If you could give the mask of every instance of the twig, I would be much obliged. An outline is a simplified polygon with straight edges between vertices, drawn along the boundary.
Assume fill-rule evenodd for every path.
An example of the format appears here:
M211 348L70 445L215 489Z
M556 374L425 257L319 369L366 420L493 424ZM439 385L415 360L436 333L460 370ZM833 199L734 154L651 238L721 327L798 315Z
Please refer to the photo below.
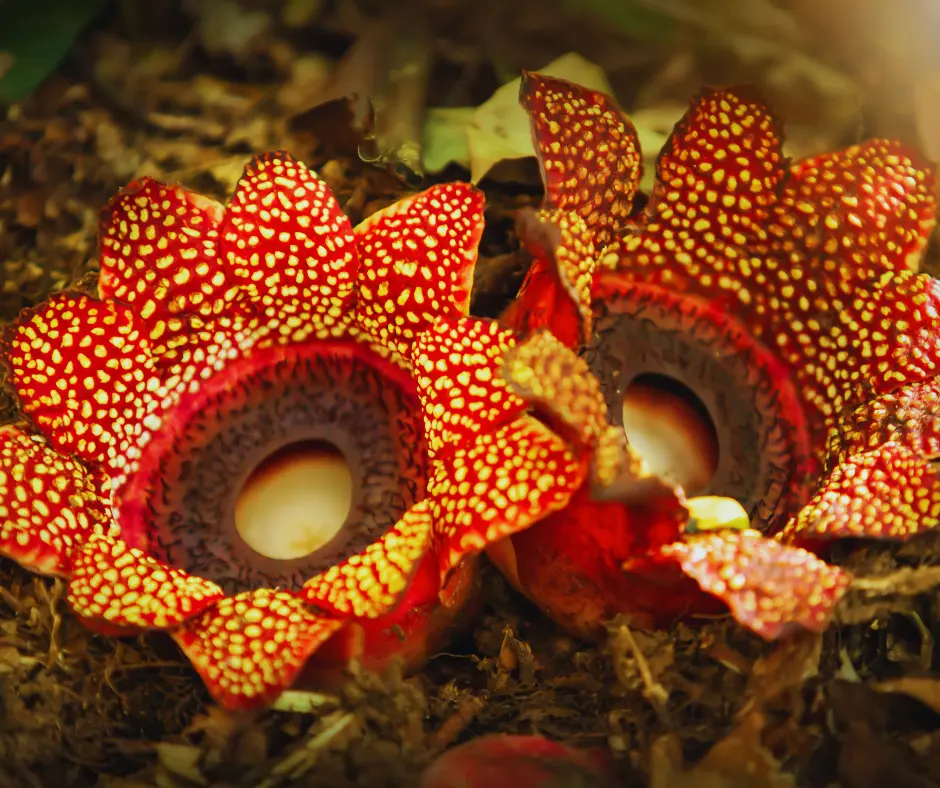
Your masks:
M629 627L622 623L610 633L629 649L636 662L637 668L644 686L643 696L650 703L663 723L668 723L668 711L667 706L669 694L663 685L656 680L646 658ZM630 687L630 677L624 674L620 661L614 659L614 668L622 684L626 687Z
M447 748L451 744L485 707L486 703L483 699L477 696L466 696L461 698L454 713L448 717L430 737L429 744L430 750L435 754Z

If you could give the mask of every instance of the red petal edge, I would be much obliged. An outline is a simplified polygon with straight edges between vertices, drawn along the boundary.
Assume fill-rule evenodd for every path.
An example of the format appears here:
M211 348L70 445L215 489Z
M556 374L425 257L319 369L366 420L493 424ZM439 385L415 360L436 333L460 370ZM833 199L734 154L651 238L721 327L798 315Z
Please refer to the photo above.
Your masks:
M467 314L479 244L484 224L483 193L466 183L450 183L436 186L415 196L401 200L366 219L354 230L363 268L358 281L356 318L361 327L377 340L408 358L413 339L440 317L459 317Z
M697 581L703 590L726 603L737 621L767 640L777 639L796 626L820 633L827 628L837 604L848 589L850 578L843 570L829 565L806 550L781 544L752 530L716 533L693 537L662 548L662 553L677 560L685 573Z
M0 555L13 559L26 568L40 573L66 575L72 567L72 554L94 534L101 534L113 528L102 478L75 460L61 455L49 448L41 437L25 433L12 426L0 427Z
M318 617L309 612L302 601L288 593L266 589L258 589L227 598L172 633L174 638L202 678L212 696L224 709L246 711L266 706L291 686L311 655L332 635L345 625L343 621Z
M309 603L324 611L338 616L362 618L377 618L391 611L399 602L420 562L430 546L432 522L427 499L415 505L391 528L379 539L360 553L305 582L301 596Z
M592 286L597 259L593 233L587 224L574 213L542 211L538 213L525 208L517 215L516 232L526 249L533 257L532 265L515 301L504 312L502 319L524 335L546 326L568 347L573 348L590 341L593 329Z
M113 626L164 629L175 627L209 607L224 596L222 590L212 582L166 566L116 538L97 536L91 538L75 556L68 591L68 601L76 614L91 620L102 620Z

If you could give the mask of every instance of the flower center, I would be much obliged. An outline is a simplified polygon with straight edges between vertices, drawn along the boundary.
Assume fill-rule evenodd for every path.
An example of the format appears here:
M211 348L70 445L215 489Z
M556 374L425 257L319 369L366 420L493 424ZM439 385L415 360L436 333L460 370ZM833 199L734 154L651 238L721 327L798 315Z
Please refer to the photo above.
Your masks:
M425 448L417 393L410 375L357 339L258 345L192 382L183 394L168 403L162 425L141 449L140 463L118 495L122 527L127 535L142 534L149 551L168 563L219 583L229 594L260 587L300 588L306 580L368 547L422 497L426 484Z
M339 449L331 443L316 440L293 443L269 455L251 473L239 493L235 504L234 523L237 532L250 548L265 557L280 560L296 559L313 553L329 544L344 526L352 505L354 482L349 464Z
M773 378L767 354L746 329L693 298L656 291L646 292L638 285L629 298L619 296L596 301L595 339L585 352L587 361L600 380L614 421L622 424L628 439L653 468L683 485L687 495L715 495L733 498L742 504L755 522L772 529L788 516L794 504L790 497L803 495L802 486L793 482L799 460L799 426L791 417L791 404L796 398L791 385Z
M646 461L652 471L681 485L688 495L695 495L707 489L718 467L718 437L714 424L706 407L690 388L671 377L657 374L642 374L633 379L624 392L622 400L623 429L630 444Z

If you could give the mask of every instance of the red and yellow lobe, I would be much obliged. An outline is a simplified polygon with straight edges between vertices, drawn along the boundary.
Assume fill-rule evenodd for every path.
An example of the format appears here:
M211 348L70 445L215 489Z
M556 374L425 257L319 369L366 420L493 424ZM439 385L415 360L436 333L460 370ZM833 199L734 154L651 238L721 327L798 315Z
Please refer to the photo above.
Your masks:
M356 321L374 338L408 358L414 338L441 317L459 317L467 314L478 247L483 228L483 194L468 184L452 183L436 186L413 197L404 199L373 215L357 226L355 233L363 268L357 284Z
M80 463L51 449L40 436L27 434L12 426L0 427L0 554L16 561L28 569L46 574L65 575L71 570L74 553L94 534L105 533L112 528L108 509L107 490L103 478Z
M107 464L109 447L123 436L123 427L143 417L142 400L152 381L152 362L148 340L133 310L111 301L97 301L85 295L64 293L55 296L34 309L24 311L6 334L2 350L11 372L10 380L18 397L21 409L59 451L98 465Z
M86 542L75 556L68 589L68 599L73 610L81 616L96 620L103 620L115 626L167 629L175 627L209 607L224 596L222 590L212 582L166 566L137 549L129 547L122 539L95 535Z
M219 256L219 224L225 210L220 204L178 186L163 184L149 177L128 185L117 194L102 214L99 231L101 271L98 286L103 299L113 299L130 306L150 325L164 327L152 338L156 343L182 329L182 316L191 314L210 315L219 313L234 296L234 289L225 274Z
M444 449L474 440L477 435L521 414L526 410L526 403L510 393L499 373L505 353L516 345L516 337L512 331L502 328L494 321L482 321L471 318L441 319L419 336L414 345L411 358L423 411L429 455L432 459Z
M827 628L836 605L848 589L850 577L840 569L829 565L806 550L780 544L752 530L703 534L662 548L662 553L677 560L685 573L695 579L703 590L726 602L737 621L769 640L777 638L795 626L818 632Z
M220 232L226 267L229 275L254 302L260 305L268 318L280 322L290 315L315 315L329 324L336 323L345 315L354 292L359 263L351 225L326 184L302 164L285 152L277 151L255 157L247 167L225 212Z
M360 553L310 579L304 584L301 596L310 604L333 615L358 618L377 618L391 611L400 601L421 560L426 556L431 541L432 521L427 500L411 507L396 524Z
M641 160L636 130L610 96L583 88L563 80L539 74L523 72L519 100L529 114L545 186L545 205L549 208L577 214L594 234L598 249L609 243L626 224L632 210L641 172Z
M797 266L806 255L824 255L864 269L873 267L877 270L918 270L921 256L936 222L936 175L921 155L894 141L877 139L852 146L847 149L802 160L792 166L784 189L762 222L767 231L766 239L756 247L757 253L784 253Z
M191 661L215 699L228 710L250 710L264 706L292 685L309 658L328 638L344 626L344 621L318 617L309 612L303 602L287 592L259 588L227 598L172 633L173 637Z

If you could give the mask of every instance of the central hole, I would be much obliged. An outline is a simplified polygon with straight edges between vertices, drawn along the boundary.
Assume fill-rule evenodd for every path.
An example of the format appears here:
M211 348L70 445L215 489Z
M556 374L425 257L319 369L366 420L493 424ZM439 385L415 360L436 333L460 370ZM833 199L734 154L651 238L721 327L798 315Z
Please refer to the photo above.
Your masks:
M690 497L706 490L717 470L719 451L717 432L706 407L691 389L673 378L657 374L643 374L633 379L623 395L622 414L624 431L631 446L648 464L652 472L680 484Z
M251 474L243 486L236 501L234 518L236 531L250 548L265 557L280 560L297 559L312 553L329 543L342 529L352 507L353 481L351 470L343 454L332 444L322 441L304 441L288 445L269 455Z

